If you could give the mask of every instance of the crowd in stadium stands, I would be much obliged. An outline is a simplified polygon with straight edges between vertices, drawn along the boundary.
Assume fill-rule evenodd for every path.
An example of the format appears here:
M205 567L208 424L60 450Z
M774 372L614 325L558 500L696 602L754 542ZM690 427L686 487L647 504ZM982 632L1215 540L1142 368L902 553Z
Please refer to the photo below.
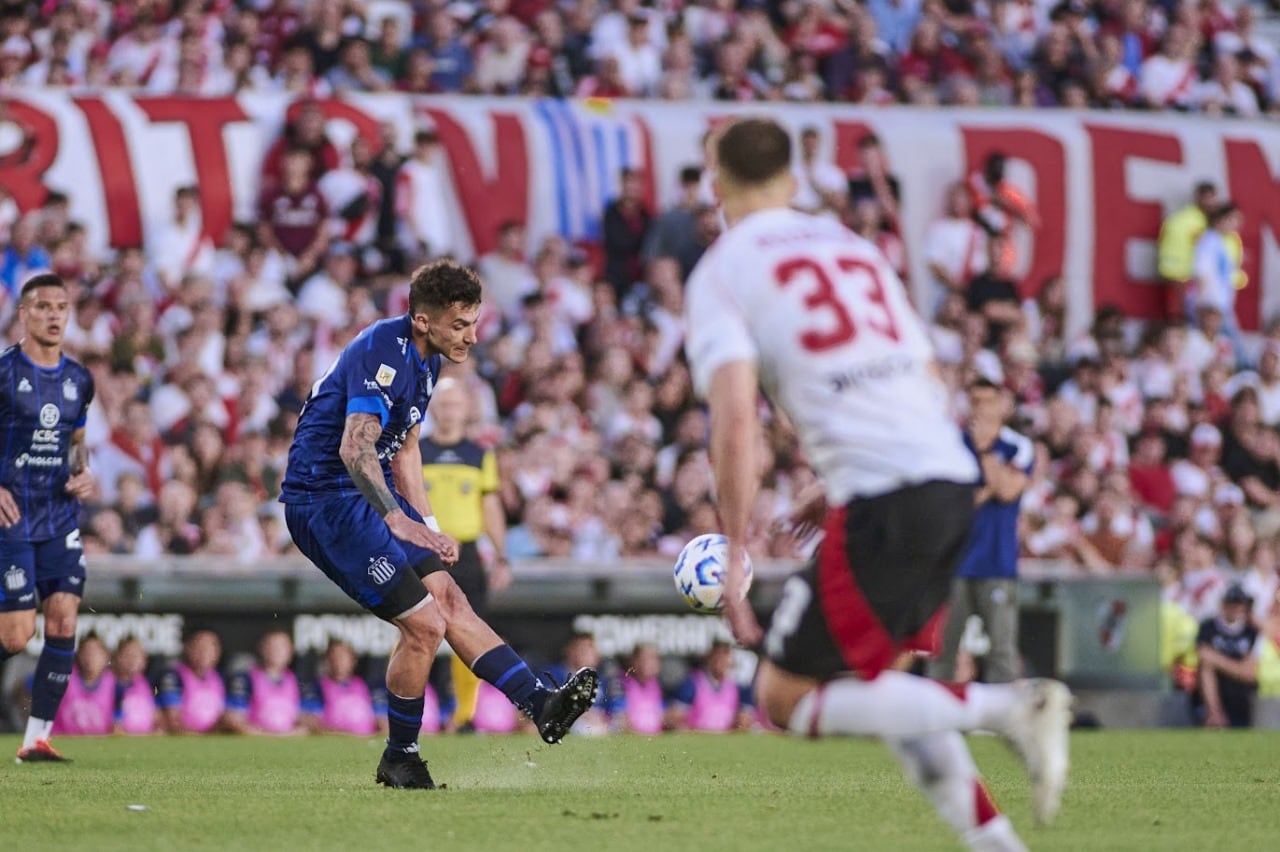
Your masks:
M1280 91L1276 46L1256 33L1256 7L1213 0L1040 0L1034 2L951 0L701 0L697 2L622 0L553 3L549 0L313 0L6 0L0 7L0 87L64 87L93 91L114 85L184 96L279 90L313 96L359 92L461 93L811 101L823 99L873 104L1145 107L1252 116L1275 105Z
M439 3L56 2L0 5L0 86L120 85L187 94L276 89L308 96L375 90L620 94L1042 105L1142 105L1251 114L1273 103L1276 49L1253 34L1253 7L1197 3L831 2L554 5L536 0ZM1280 324L1245 344L1235 319L1234 294L1243 286L1238 211L1212 186L1187 187L1188 205L1171 215L1160 235L1160 275L1169 290L1169 321L1140 324L1103 305L1087 334L1068 334L1064 280L1017 281L1018 246L1040 226L1036 208L1005 177L1000 155L938 194L939 216L920 245L905 245L897 230L899 189L874 136L858 143L859 167L849 175L818 156L817 135L800 133L795 206L848 221L905 274L907 255L927 257L930 297L921 305L960 418L966 384L981 375L1009 389L1012 426L1033 437L1038 454L1023 513L1025 555L1071 561L1088 571L1152 570L1166 583L1169 618L1194 624L1215 617L1233 579L1248 593L1257 625L1274 635L1280 517ZM296 417L312 383L362 326L406 307L405 272L421 261L459 252L439 188L447 182L433 131L337 150L318 108L303 107L264 159L257 221L237 224L220 246L203 237L197 187L177 190L171 219L144 248L93 257L60 186L36 209L22 211L0 190L0 325L16 338L13 298L26 275L50 267L73 284L75 310L66 343L98 383L88 431L100 492L84 522L86 552L149 556L202 553L249 565L291 549L275 499ZM679 203L667 210L647 210L637 175L623 175L620 196L605 210L603 243L577 246L553 236L531 247L522 221L502 224L498 249L478 259L487 306L476 354L453 374L471 391L474 438L497 450L512 561L543 556L605 561L618 557L672 555L692 536L715 529L705 423L682 358L682 280L719 231L697 151L690 151ZM812 477L785 422L770 418L765 433L767 475L757 510L758 554L796 558L808 548L776 524ZM1165 652L1169 667L1193 660L1196 641L1183 630Z
M219 634L201 627L188 633L180 659L150 661L140 641L127 637L112 651L93 633L80 638L67 692L54 723L54 735L126 735L219 733L280 735L332 733L366 736L386 733L386 694L377 660L361 661L350 644L335 639L318 659L296 664L292 639L279 629L261 635L255 658L225 661ZM670 731L725 732L760 728L749 694L734 678L731 645L716 641L706 655L692 662L671 658L664 662L653 645L638 645L623 660L603 662L591 635L578 634L565 645L563 660L548 671L554 678L588 665L602 669L606 678L595 705L575 724L574 733L588 736L622 732L655 735ZM537 733L500 691L481 681L472 697L456 695L446 659L434 668L426 693L425 734L464 732L484 734ZM16 677L8 694L0 695L0 730L16 722L29 701L30 678Z

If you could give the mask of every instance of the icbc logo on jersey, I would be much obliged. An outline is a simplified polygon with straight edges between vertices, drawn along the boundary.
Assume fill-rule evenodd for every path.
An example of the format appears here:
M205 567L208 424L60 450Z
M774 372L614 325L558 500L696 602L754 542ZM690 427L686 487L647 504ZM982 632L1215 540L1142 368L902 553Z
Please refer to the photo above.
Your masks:
M41 408L38 417L41 428L33 430L29 452L22 454L15 459L14 464L19 468L28 466L43 467L55 467L62 464L60 435L56 428L62 416L59 407L51 402Z

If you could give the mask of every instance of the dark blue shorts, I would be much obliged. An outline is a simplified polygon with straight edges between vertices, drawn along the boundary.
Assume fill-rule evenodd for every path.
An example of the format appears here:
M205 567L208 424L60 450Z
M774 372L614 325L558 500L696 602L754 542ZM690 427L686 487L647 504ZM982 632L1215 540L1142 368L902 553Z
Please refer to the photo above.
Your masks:
M77 528L58 538L36 542L7 539L0 531L0 612L4 612L34 609L51 595L62 591L82 597L86 573L80 532Z
M361 497L332 499L310 504L285 504L286 524L298 549L318 567L350 597L367 610L386 620L391 620L418 607L428 594L420 578L445 567L435 553L395 538L371 504ZM397 494L397 500L410 518L420 522L422 516Z

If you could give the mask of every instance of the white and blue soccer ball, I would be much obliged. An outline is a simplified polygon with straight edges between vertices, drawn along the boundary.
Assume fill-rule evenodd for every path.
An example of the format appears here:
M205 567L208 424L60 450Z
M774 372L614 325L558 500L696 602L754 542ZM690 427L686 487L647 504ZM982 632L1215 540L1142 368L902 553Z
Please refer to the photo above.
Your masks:
M675 585L687 604L696 611L706 613L716 613L721 611L724 605L725 579L729 561L728 539L722 534L705 534L692 539L680 553L674 568ZM752 563L748 555L745 564L745 580L743 595L749 590L753 577Z

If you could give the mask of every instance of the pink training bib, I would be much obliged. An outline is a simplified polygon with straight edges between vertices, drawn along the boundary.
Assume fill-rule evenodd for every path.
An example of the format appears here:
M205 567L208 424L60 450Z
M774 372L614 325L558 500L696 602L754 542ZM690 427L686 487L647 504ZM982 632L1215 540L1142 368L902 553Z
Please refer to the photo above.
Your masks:
M192 732L203 733L210 731L216 724L225 710L225 686L221 677L216 670L210 670L201 678L182 662L175 667L182 682L183 690L180 717L183 728Z
M285 671L279 680L273 679L256 666L249 673L252 686L252 695L247 716L250 724L268 733L281 734L291 732L297 725L300 713L300 692L296 677L291 671Z
M724 732L733 729L740 704L740 697L738 685L731 680L725 680L717 687L712 684L710 679L704 672L696 671L692 675L695 686L695 695L687 717L688 729L711 732Z
M327 730L361 736L372 735L377 729L370 693L366 684L360 678L352 677L341 683L329 677L321 677L318 681L324 705L322 723Z
M663 701L660 682L655 678L647 683L641 683L630 676L623 676L623 695L628 728L634 732L648 735L661 734L663 725Z
M53 733L65 735L106 735L112 732L114 720L115 696L115 677L110 671L105 671L93 685L86 684L77 669L70 676L67 689L54 720Z
M144 675L139 674L134 677L124 689L121 695L117 711L122 730L128 734L149 734L155 731L156 706L154 689Z

